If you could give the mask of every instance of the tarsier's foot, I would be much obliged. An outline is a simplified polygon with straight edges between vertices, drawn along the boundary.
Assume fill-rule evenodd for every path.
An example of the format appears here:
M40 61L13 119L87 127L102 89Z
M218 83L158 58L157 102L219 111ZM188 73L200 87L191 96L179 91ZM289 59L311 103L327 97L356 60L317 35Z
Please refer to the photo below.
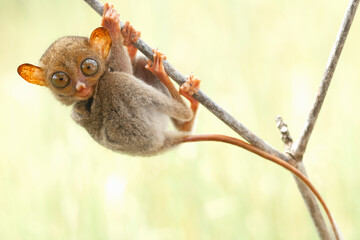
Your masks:
M149 60L148 61L147 66L146 64L145 68L150 71L162 81L161 79L165 76L167 76L163 64L163 60L167 58L166 57L165 54L164 54L159 51L155 49L153 49L153 61Z
M126 46L128 46L132 43L136 43L138 40L141 34L141 32L140 31L136 31L133 26L128 22L130 21L126 21L124 25L122 30L121 31L122 37L123 35L124 40L123 44Z
M119 16L120 16L113 7L113 4L109 5L109 3L105 3L104 6L102 19L101 24L104 27L108 30L112 39L113 40L114 40L120 36L121 30L119 23L120 21Z
M201 81L192 74L190 74L190 75L186 77L186 82L181 85L179 91L180 94L190 101L191 105L191 108L194 113L197 111L199 104L199 102L192 96L199 91Z
M190 101L195 100L193 101L198 101L194 99L192 95L198 92L200 87L200 83L201 81L192 74L190 74L190 75L186 77L186 82L181 85L179 91L179 93Z

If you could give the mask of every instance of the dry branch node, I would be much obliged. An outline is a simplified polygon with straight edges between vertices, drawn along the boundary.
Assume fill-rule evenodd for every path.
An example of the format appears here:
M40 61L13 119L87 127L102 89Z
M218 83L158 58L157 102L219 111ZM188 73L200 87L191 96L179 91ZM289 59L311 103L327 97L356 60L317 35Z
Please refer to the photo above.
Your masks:
M277 116L276 118L276 122L277 126L280 131L282 140L286 146L291 146L293 142L293 140L291 136L287 125L283 120L281 116Z

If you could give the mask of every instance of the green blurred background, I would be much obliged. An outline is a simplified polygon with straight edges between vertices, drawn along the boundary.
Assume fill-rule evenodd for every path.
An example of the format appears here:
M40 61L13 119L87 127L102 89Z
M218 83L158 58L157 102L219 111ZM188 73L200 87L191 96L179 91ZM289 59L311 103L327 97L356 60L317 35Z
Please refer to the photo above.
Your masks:
M106 239L112 240L249 239L317 239L317 234L291 175L279 167L240 149L218 143L194 143L184 145L162 155L150 158L135 158L112 152L96 144L83 129L76 125L69 116L70 109L57 102L47 89L29 84L19 77L16 71L17 66L26 62L36 64L44 51L57 38L67 35L89 36L92 30L100 25L100 17L82 0L31 0L0 0L0 110L0 240L45 239L93 240ZM297 139L315 96L329 54L347 5L347 1L327 0L312 1L306 0L285 1L281 0L216 0L153 0L113 0L123 20L130 20L148 44L166 53L170 62L185 75L192 72L202 79L202 90L253 131L279 150L284 148L274 121L276 115L281 115L289 125L293 137ZM356 16L326 100L308 147L304 160L310 177L327 202L346 239L360 239L360 178L359 169L360 115L358 110L360 83L360 17ZM219 133L237 136L205 109L201 109L198 117L196 133Z

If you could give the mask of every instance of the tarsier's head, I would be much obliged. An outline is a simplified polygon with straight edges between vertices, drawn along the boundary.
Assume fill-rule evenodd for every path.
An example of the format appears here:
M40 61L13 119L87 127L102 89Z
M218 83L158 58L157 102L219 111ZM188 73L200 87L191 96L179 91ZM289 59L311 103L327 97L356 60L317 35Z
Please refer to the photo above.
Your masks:
M105 28L101 27L94 30L89 39L84 37L64 37L59 39L48 48L41 58L39 66L35 66L30 64L23 64L18 67L18 72L20 76L30 83L48 87L62 103L68 105L72 104L76 101L89 99L93 94L99 78L107 71L107 61L111 46L111 39L108 32Z

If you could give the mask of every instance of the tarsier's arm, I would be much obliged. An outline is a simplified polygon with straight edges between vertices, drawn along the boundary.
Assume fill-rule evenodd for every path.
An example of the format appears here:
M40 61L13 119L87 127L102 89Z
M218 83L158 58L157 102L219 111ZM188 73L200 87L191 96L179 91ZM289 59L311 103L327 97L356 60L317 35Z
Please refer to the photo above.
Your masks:
M109 66L111 70L116 71L125 72L131 74L133 73L131 63L129 58L123 46L124 39L121 33L119 15L114 8L112 4L105 3L103 13L101 24L104 27L109 31L110 36L112 40L111 52L110 53Z

